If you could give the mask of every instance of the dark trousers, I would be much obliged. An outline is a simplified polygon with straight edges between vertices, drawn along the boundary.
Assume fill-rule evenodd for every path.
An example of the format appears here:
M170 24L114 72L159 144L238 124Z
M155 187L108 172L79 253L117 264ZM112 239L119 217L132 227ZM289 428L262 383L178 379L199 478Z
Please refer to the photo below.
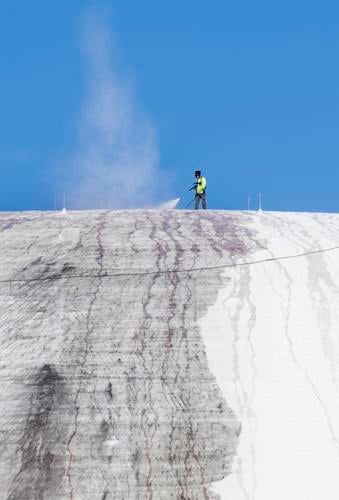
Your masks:
M206 206L206 193L196 193L195 198L195 209L199 209L200 201L201 199L202 204L202 208L204 209L208 208Z

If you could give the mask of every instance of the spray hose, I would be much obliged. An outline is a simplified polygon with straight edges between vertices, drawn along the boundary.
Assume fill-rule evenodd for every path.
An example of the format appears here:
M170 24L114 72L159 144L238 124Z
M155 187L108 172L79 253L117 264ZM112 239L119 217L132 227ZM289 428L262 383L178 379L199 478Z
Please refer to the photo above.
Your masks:
M186 205L185 205L183 209L187 209L192 203L193 205L193 203L195 199L193 199Z

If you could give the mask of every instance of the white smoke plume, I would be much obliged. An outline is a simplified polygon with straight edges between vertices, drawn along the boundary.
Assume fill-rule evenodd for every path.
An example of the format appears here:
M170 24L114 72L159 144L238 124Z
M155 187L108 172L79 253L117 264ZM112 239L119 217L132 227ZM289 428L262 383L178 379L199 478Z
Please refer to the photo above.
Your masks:
M112 18L94 10L89 10L84 17L82 24L81 46L85 62L85 72L87 80L87 91L79 122L79 138L78 145L71 161L70 172L71 183L67 188L68 204L74 208L130 208L152 206L159 201L161 174L159 166L159 157L154 130L149 117L137 105L131 82L120 73L116 59L115 46L109 26Z

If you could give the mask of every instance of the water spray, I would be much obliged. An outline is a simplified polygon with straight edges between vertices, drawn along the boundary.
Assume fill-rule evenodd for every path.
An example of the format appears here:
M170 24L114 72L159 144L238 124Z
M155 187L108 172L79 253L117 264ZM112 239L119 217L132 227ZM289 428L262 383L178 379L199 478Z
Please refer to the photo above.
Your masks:
M175 198L177 199L170 200L162 204L157 208L161 209L175 209L177 206L180 200L180 198Z

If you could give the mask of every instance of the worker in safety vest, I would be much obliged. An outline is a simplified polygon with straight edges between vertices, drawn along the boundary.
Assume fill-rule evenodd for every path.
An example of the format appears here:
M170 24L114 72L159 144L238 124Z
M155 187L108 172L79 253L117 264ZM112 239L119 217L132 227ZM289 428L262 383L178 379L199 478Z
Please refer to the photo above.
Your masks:
M192 189L195 189L196 193L195 198L195 209L199 209L200 201L202 202L202 208L206 210L206 189L207 183L206 178L201 175L201 171L197 170L195 172L196 182L193 187Z

